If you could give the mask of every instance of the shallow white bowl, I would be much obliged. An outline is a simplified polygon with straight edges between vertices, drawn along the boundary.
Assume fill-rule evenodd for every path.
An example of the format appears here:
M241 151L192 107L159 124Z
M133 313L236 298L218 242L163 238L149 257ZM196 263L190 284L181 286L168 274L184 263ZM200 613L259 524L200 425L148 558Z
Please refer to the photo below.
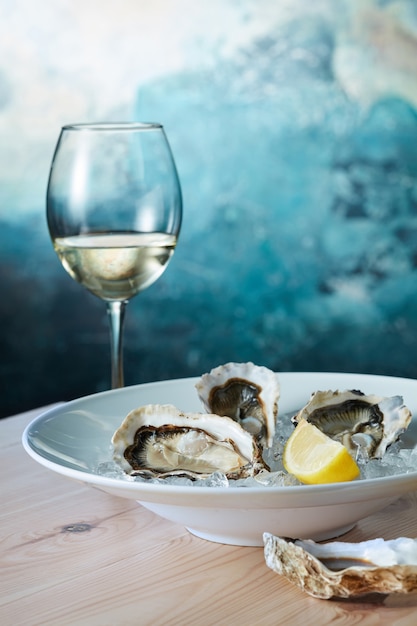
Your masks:
M160 516L183 525L192 533L202 538L220 543L251 546L263 546L263 532L286 537L309 538L319 541L340 535L352 528L357 521L381 509L405 493L417 489L417 472L354 482L312 486L235 488L192 487L129 482L96 474L95 469L99 463L111 460L111 437L129 411L141 405L151 403L170 403L184 411L201 411L201 405L194 387L197 377L139 385L101 393L75 400L48 411L35 419L24 431L22 441L27 453L41 464L56 472L100 489L112 495L133 499ZM281 393L279 408L280 413L295 411L305 404L314 390L359 389L367 394L402 395L413 414L417 413L417 381L409 379L356 374L314 373L280 373ZM405 447L414 447L417 441L417 417L411 423L402 439Z

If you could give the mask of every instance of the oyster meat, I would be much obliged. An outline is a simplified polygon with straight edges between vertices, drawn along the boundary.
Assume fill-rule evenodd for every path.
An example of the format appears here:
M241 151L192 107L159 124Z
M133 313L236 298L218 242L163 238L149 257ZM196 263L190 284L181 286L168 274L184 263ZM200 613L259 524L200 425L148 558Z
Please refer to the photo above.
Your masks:
M411 411L404 405L402 396L384 397L373 395L367 395L357 390L335 391L317 391L312 394L308 403L291 420L296 423L303 418L316 426L327 435L343 444L355 458L359 449L363 450L367 458L381 458L389 445L398 439L401 433L405 431L411 421Z
M417 539L402 537L388 542L380 538L357 543L333 542L322 544L309 540L290 540L275 536L269 533L264 533L264 552L266 565L312 596L324 599L335 597L345 598L374 593L386 594L395 593L407 593L417 591Z
M255 436L260 444L264 447L271 447L274 436L278 410L278 402L280 395L280 386L277 374L265 367L255 365L251 362L245 363L235 363L231 362L217 367L202 376L196 385L197 392L206 411L222 416L227 416L240 423L243 428Z
M229 478L242 478L252 476L267 466L262 462L261 452L254 438L236 422L229 418L211 414L183 413L172 405L151 404L140 407L130 412L113 435L113 459L127 474L162 478L174 475L184 475L193 479L206 477L216 471L222 472Z

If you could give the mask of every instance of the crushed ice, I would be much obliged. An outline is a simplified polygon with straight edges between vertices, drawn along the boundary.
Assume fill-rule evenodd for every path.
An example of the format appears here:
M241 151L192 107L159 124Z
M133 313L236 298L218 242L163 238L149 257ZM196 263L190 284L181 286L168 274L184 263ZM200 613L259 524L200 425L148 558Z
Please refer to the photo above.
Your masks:
M222 472L215 472L208 477L195 480L180 476L174 476L161 479L127 475L113 460L107 460L99 464L93 471L97 474L110 478L131 482L196 487L240 487L244 488L253 487L280 487L302 485L297 479L285 471L282 464L282 455L285 444L294 427L290 420L281 420L277 429L278 433L271 448L264 450L264 459L271 471L263 470L253 477L234 480L229 480ZM371 479L410 473L417 471L417 445L413 448L404 448L400 439L389 447L382 459L368 459L359 444L356 461L360 469L361 474L357 480Z

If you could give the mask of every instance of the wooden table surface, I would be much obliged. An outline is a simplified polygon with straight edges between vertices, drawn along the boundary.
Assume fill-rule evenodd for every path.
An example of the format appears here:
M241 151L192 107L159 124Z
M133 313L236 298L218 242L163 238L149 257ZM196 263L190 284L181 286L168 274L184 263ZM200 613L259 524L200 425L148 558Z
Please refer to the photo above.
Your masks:
M86 625L90 626L167 625L260 625L299 626L317 625L404 626L417 624L417 594L383 598L379 601L329 601L312 598L273 572L265 565L262 548L238 547L211 543L195 537L179 526L160 518L131 500L114 497L56 474L39 465L26 454L21 443L22 430L42 409L0 420L1 483L0 626L30 625ZM400 499L379 513L365 519L342 539L348 541L357 541L381 536L387 539L403 536L417 537L417 492Z

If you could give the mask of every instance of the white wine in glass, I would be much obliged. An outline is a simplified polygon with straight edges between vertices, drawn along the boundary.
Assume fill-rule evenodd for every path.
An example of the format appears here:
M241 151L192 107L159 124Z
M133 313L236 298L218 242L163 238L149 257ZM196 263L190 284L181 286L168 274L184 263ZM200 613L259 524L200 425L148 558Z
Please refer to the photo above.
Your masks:
M71 277L107 303L110 322L112 377L112 389L123 386L122 332L125 306L128 300L157 280L164 271L174 252L182 221L182 200L180 184L173 156L163 128L160 124L128 123L71 124L62 128L53 159L49 178L47 194L47 214L48 226L55 250L64 267Z

